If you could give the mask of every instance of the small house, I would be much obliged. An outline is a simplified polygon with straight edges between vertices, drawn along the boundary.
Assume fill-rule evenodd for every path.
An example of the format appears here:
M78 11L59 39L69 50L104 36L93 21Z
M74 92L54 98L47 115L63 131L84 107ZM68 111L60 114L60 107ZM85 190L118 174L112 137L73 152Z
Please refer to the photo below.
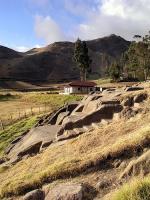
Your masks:
M74 81L70 83L64 87L64 94L87 94L91 92L96 92L96 83L88 81Z

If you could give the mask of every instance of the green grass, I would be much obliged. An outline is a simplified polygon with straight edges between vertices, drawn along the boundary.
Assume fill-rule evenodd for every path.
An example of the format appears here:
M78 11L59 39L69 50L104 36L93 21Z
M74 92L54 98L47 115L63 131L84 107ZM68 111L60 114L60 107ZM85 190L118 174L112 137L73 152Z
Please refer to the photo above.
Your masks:
M20 121L10 126L3 131L0 131L0 156L2 156L6 147L17 137L19 136L24 132L31 128L37 121L37 117L33 117L23 120Z
M150 200L150 177L146 177L148 178L141 179L143 180L139 179L134 180L128 184L126 184L118 191L117 191L112 200Z
M6 101L18 99L20 97L17 95L12 95L11 93L7 93L5 94L0 94L0 101Z
M82 95L63 95L55 94L39 93L31 93L22 97L22 101L27 102L39 104L47 104L51 106L56 108L57 107L62 106L63 104L72 102L76 101L80 101L83 97Z
M97 85L99 85L106 84L111 82L111 79L109 78L101 78L94 81Z

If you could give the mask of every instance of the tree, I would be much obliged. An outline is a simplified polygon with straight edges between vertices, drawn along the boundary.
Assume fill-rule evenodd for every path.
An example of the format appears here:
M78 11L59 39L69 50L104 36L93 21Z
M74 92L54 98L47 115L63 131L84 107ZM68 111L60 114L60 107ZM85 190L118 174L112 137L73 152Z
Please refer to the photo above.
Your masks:
M116 81L120 79L121 69L120 65L116 62L112 63L112 64L109 69L109 74L111 78L115 81Z
M88 48L85 41L82 42L80 39L77 39L76 43L75 41L74 59L78 66L80 70L80 77L81 81L85 81L86 79L87 72L90 70L90 65L92 61L89 56L88 53Z
M149 34L148 34L143 37L139 35L135 35L134 38L137 40L133 42L132 42L129 48L125 54L127 57L127 58L124 64L124 71L125 69L129 72L127 73L130 74L135 78L139 78L137 76L137 71L140 76L143 75L146 81L150 71L150 31Z
M136 50L137 52L137 44L136 42L132 42L127 52L128 62L128 70L133 78L137 78L136 76L138 68L139 68L139 64L137 55Z

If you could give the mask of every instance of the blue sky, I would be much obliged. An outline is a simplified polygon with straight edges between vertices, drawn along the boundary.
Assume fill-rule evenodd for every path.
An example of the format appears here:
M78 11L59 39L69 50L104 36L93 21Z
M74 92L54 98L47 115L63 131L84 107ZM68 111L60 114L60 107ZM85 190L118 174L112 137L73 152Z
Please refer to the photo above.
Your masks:
M22 51L24 51L30 48L43 46L54 42L67 40L74 41L78 37L86 40L105 36L113 33L121 36L127 39L131 39L134 34L145 34L150 28L150 24L149 20L150 14L150 5L149 0L0 0L0 44L6 46Z

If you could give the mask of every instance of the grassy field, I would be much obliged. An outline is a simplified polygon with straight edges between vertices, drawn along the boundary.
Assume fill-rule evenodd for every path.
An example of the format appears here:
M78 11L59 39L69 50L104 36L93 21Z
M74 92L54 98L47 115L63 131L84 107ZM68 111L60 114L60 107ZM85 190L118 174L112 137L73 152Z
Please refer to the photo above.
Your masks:
M1 169L0 178L1 185L0 186L0 193L1 197L5 196L22 194L26 191L31 190L35 188L41 187L45 182L50 182L60 179L67 178L82 174L84 170L85 171L91 167L98 165L106 161L108 157L115 158L117 159L121 152L126 152L127 149L129 154L135 152L138 146L142 147L144 143L150 140L150 127L149 122L150 118L149 113L146 113L141 116L137 116L131 120L126 120L120 119L120 121L114 122L108 125L102 127L92 132L87 133L69 141L63 145L58 146L52 145L47 150L40 154L22 161L11 167L12 168Z
M35 125L37 121L37 117L30 117L32 118L25 119L18 122L8 127L3 131L0 131L0 156L2 156L4 152L4 151L9 144L17 137L21 135L23 133L28 130Z
M13 92L8 94L4 93L0 93L0 118L4 123L4 125L6 121L5 129L4 130L0 129L0 156L3 154L4 150L10 143L13 140L22 133L27 130L31 128L36 122L39 115L45 114L48 112L51 112L66 103L82 100L82 96L76 95L68 95L48 94L47 92L43 92L19 93ZM30 116L31 114L31 109L32 107L32 112L34 112L34 116ZM25 111L27 116L29 113L29 117L25 117L24 115ZM20 113L20 117L24 118L20 120L19 119L19 111ZM41 110L43 114L39 113L39 105L40 107L40 112ZM6 124L10 122L13 125L8 125ZM12 120L10 117L10 113L13 118Z
M8 93L0 92L0 119L7 123L8 120L16 119L21 118L27 115L27 116L31 116L33 114L31 113L36 114L48 112L51 112L57 108L65 104L65 103L77 101L82 99L82 96L76 95L65 95L53 94L46 92L28 92L24 93L20 92L14 92Z

